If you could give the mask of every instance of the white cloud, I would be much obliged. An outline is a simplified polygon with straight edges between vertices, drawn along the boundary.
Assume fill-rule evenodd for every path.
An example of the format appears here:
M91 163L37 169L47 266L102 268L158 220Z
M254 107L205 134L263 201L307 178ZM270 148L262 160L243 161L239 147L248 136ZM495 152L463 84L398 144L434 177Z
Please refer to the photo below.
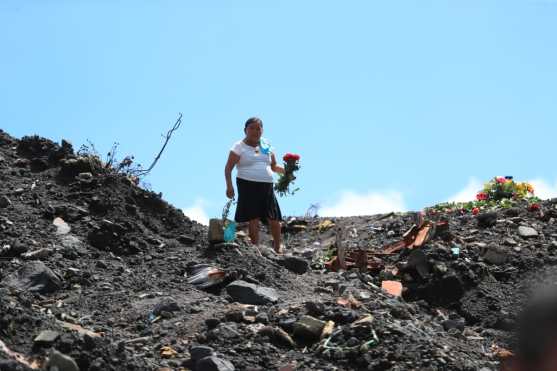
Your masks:
M473 177L469 179L469 180L466 186L460 191L447 199L448 202L467 202L475 200L478 192L483 189L483 183Z
M529 182L534 188L534 194L538 197L542 199L548 199L557 197L557 180L553 185L549 182L542 179L535 179Z
M364 215L370 215L390 212L405 211L406 209L404 202L403 196L400 192L392 191L376 192L378 191L370 191L364 194L359 194L352 191L344 191L336 202L325 202L323 207L319 211L319 216L334 216L338 217Z
M203 199L197 199L193 205L182 210L185 215L201 224L208 225L209 221L209 218L204 208L206 204Z

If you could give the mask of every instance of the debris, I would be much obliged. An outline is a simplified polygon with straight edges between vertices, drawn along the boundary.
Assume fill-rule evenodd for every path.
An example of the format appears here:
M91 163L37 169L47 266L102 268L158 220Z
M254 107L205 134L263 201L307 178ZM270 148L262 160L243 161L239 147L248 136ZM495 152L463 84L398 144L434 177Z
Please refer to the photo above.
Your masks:
M54 219L53 224L54 225L57 227L57 231L56 234L60 235L64 235L69 233L71 230L71 228L62 218L58 217Z
M169 346L162 346L160 350L160 354L162 358L173 358L177 356L178 354L178 352L171 347Z
M405 248L413 249L414 248L419 248L436 236L438 228L444 234L446 234L448 230L448 222L442 221L435 224L429 221L421 221L421 223L415 225L403 235L403 240L386 246L382 249L384 254L393 254Z
M207 264L199 264L188 267L187 271L188 283L193 285L200 289L206 289L212 287L221 283L225 280L226 276L226 272L217 267L214 267Z
M393 296L398 297L402 295L402 285L400 282L396 281L382 281L382 289L386 292Z
M220 243L225 241L224 238L224 228L222 219L221 219L214 218L209 220L208 239L209 243L212 244Z
M258 334L269 337L271 341L280 345L287 346L291 348L295 348L296 344L295 343L288 333L281 329L277 327L269 326L265 326L258 331Z
M318 231L321 232L322 232L326 231L335 226L335 223L330 220L327 219L319 223L318 227Z

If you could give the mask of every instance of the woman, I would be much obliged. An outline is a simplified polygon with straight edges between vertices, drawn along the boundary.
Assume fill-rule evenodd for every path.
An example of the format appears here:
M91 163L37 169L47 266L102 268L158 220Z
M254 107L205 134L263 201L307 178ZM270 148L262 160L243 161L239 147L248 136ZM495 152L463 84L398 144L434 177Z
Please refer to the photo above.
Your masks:
M244 130L246 138L235 143L231 149L225 169L226 188L226 196L233 199L235 194L231 178L232 169L236 166L238 170L236 180L238 191L238 202L235 217L236 222L249 222L249 235L252 243L256 245L259 243L259 225L260 219L267 220L270 224L274 250L278 254L282 254L281 235L281 227L280 223L282 219L281 211L275 196L273 186L273 172L284 174L284 169L277 165L275 156L267 145L261 142L261 138L263 131L263 123L259 118L253 117L246 121Z

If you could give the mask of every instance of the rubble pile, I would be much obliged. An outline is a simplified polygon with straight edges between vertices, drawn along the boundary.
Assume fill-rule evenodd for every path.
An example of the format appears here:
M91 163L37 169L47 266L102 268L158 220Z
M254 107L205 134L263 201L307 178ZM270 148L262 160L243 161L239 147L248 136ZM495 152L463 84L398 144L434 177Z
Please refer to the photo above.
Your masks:
M542 201L537 209L518 202L511 207L483 210L476 215L453 213L400 213L348 218L289 218L283 226L287 255L275 256L267 239L260 247L251 246L241 227L234 241L216 243L208 228L188 219L181 211L165 202L159 194L140 189L131 178L108 171L98 158L77 155L66 140L59 144L37 136L15 139L0 130L0 364L0 371L41 369L50 370L197 370L495 370L514 348L513 335L517 313L532 290L553 277L557 260L557 200Z

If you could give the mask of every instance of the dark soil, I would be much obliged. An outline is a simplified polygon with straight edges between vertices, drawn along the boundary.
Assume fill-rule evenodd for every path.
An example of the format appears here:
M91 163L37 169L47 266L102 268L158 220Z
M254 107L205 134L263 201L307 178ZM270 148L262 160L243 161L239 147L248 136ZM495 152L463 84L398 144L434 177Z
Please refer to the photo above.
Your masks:
M263 257L240 235L234 244L208 245L206 227L188 219L181 211L165 202L158 194L140 189L132 180L103 168L103 163L89 157L78 157L66 141L60 145L40 137L13 138L0 130L0 332L0 370L29 369L27 365L43 366L53 348L74 359L80 370L230 370L278 370L496 370L499 366L494 346L513 349L513 331L518 312L533 289L552 279L557 261L556 200L544 201L540 212L529 212L524 204L512 210L495 210L496 223L481 228L476 217L456 213L442 216L449 222L449 232L427 243L418 252L406 249L391 255L375 255L386 265L381 270L332 272L324 267L325 256L338 239L347 250L363 249L380 254L384 246L397 241L416 222L416 213L409 213L330 219L337 226L327 229L319 228L322 218L290 219L284 226L287 254L296 257L296 269L263 246ZM276 290L278 302L254 306L233 302L225 286L237 279ZM226 280L204 291L188 283L187 273L193 265L204 263L226 271ZM321 340L297 332L295 323L306 315L334 324L333 333ZM405 289L401 298L392 297L380 289L383 280L401 281ZM207 365L209 361L195 362L200 349L209 349L220 363L219 369ZM43 330L54 330L59 336L47 343L34 340ZM533 227L539 235L526 238L518 235L518 226ZM67 329L68 323L81 326L85 331ZM6 351L19 352L23 358L16 359ZM53 223L62 219L71 230ZM336 303L342 297L353 304ZM264 245L271 246L266 234Z

